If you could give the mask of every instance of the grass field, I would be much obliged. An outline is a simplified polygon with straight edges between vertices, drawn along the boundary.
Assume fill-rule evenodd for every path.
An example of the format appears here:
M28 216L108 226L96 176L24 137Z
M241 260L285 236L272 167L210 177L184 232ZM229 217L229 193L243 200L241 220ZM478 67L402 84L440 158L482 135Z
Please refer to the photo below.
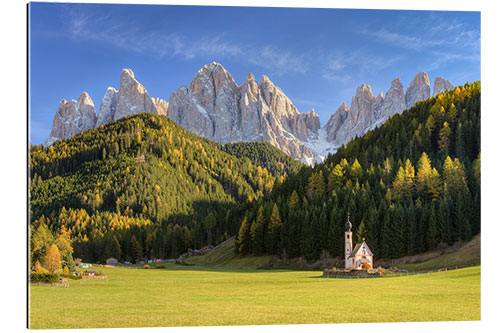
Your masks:
M70 288L30 286L30 327L34 329L53 328L83 328L116 327L230 325L325 323L475 320L480 320L480 266L445 272L412 276L353 280L319 278L322 272L302 271L272 271L248 269L180 267L168 264L167 269L101 269L109 278L105 280L87 280L73 281Z

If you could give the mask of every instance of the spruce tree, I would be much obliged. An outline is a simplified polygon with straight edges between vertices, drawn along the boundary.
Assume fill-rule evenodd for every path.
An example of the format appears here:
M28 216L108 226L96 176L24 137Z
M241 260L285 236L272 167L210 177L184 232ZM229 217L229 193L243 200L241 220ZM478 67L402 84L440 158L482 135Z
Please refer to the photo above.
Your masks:
M142 260L143 254L143 250L141 245L135 236L136 235L133 235L131 241L131 247L133 260L137 263Z
M270 216L267 230L266 245L267 253L274 254L278 254L278 251L282 246L280 238L282 223L278 208L275 202Z
M246 255L249 253L250 249L250 244L251 240L250 233L250 225L246 216L245 216L242 222L238 233L238 237L237 241L238 245L237 249L239 254L242 255Z
M118 240L116 237L116 235L114 235L111 242L111 257L116 258L114 259L120 260L121 258L122 253L119 241Z

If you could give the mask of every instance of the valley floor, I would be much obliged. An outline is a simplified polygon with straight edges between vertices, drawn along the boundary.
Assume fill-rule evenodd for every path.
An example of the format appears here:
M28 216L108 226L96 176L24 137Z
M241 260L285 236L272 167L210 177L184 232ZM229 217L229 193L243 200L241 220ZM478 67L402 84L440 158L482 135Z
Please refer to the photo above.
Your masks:
M336 323L480 320L480 266L430 274L400 277L350 280L320 278L322 271L296 271L181 267L171 264L165 269L154 269L98 268L109 277L104 280L73 280L70 288L30 286L30 329L64 328L141 327L176 326L196 326Z

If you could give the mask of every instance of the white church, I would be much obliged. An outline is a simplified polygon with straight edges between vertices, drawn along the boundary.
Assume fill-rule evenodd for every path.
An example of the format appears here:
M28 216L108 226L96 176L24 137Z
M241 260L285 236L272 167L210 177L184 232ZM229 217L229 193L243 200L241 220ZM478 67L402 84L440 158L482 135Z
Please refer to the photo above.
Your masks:
M348 218L348 219L345 225L346 229L345 236L345 270L360 270L364 269L373 268L373 254L364 240L364 237L362 243L357 243L353 250L352 243L353 245L352 236L352 225Z

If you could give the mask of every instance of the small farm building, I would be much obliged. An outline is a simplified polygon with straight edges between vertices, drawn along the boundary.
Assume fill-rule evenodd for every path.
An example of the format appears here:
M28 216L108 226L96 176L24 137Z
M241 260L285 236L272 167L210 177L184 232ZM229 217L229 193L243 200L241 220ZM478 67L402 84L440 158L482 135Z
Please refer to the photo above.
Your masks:
M118 260L114 258L111 257L111 258L106 259L106 265L111 265L116 266L118 264Z

